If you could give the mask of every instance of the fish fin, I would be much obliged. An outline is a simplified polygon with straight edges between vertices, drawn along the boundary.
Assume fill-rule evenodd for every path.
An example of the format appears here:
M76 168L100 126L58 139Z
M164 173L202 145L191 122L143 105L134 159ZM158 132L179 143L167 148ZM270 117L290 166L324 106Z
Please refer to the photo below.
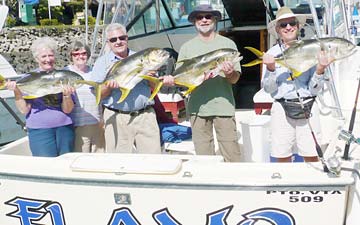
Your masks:
M258 59L256 59L248 63L241 65L244 67L249 67L254 66L258 64L261 64L262 62L262 60Z
M159 92L161 87L162 87L163 83L164 82L160 82L157 84L156 85L153 90L151 96L149 97L149 101L154 99L155 95Z
M189 59L184 59L176 61L176 64L181 63L183 63Z
M27 95L28 96L23 96L23 99L30 100L30 99L34 99L39 98L37 96Z
M176 61L175 65L176 64L177 67L180 63L181 65L181 67L186 65L193 64L195 63L194 59L190 58L191 59L184 59Z
M124 88L120 87L121 92L121 96L117 103L120 103L124 101L129 94L131 90L127 88Z
M163 82L161 82L159 78L151 76L145 75L141 75L140 77L151 82L155 84L154 88L152 92L152 94L149 98L149 100L152 100L159 91L163 84Z
M102 84L97 84L95 87L94 85L95 89L96 103L99 104L101 100L101 96Z
M79 81L78 82L78 83L83 84L87 84L87 85L95 87L99 85L100 84L94 81L86 80L81 80Z
M244 47L244 48L249 50L250 51L258 57L258 59L256 59L248 63L241 65L244 67L249 67L262 63L262 57L264 54L264 53L257 49L252 47L246 46L248 47Z
M302 72L296 70L292 70L292 77L288 76L290 77L286 79L289 81L292 80L293 77L294 79L302 75Z
M302 40L292 40L294 41L287 42L287 45L290 47L294 47L304 44L304 41Z
M257 56L259 58L263 58L261 57L265 54L264 53L257 49L252 47L247 46L243 48L247 49Z
M194 85L187 85L188 89L182 94L185 96L186 96L192 93L190 92L194 92L192 91L197 87Z
M147 75L142 75L138 76L141 77L141 78L149 81L156 84L160 82L159 78Z
M0 76L0 89L4 89L5 85L5 79L1 74Z

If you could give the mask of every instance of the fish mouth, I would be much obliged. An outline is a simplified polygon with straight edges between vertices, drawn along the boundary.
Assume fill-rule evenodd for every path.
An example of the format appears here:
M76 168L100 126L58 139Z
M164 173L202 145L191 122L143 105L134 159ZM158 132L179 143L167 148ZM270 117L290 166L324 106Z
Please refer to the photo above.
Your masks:
M349 53L349 54L343 56L338 58L338 60L340 60L351 56L355 54L358 50L357 48L353 48Z

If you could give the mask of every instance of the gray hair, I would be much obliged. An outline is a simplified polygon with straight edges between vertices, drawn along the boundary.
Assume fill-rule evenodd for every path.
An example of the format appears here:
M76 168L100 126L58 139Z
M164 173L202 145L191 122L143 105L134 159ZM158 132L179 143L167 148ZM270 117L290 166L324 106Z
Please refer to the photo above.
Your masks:
M82 41L78 40L76 40L71 44L70 49L70 53L69 51L70 56L70 60L72 60L71 53L75 51L78 51L83 48L86 50L87 55L88 59L89 59L91 55L91 51L89 46Z
M53 51L55 54L57 51L57 43L53 38L49 37L43 37L39 38L34 41L33 42L30 49L34 58L37 58L40 52L40 50L47 49Z
M127 34L126 27L124 25L117 23L112 23L108 25L105 29L105 37L108 38L108 35L111 31L116 30L120 30L125 34Z

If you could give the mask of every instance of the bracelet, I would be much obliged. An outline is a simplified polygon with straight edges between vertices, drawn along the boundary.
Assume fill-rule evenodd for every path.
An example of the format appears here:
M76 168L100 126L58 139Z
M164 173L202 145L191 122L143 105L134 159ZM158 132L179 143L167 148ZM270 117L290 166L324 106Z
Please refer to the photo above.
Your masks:
M69 98L69 95L63 95L63 98Z

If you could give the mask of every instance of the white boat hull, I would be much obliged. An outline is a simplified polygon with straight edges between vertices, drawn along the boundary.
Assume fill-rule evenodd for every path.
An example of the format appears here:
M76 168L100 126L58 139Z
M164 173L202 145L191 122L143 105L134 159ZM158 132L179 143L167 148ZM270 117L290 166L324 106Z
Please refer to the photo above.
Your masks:
M340 177L332 177L322 171L321 163L306 164L224 163L220 157L209 157L170 155L138 155L108 154L92 156L81 154L68 154L58 158L41 158L17 156L1 156L0 163L3 168L0 173L0 202L2 202L0 217L0 224L14 225L23 224L63 224L71 225L88 224L128 225L133 224L162 225L188 224L225 225L248 224L252 221L259 221L255 224L282 224L319 224L336 225L343 224L347 216L348 196L353 190L354 179L350 173L343 172ZM132 163L136 158L137 164ZM30 168L31 174L27 173ZM33 221L28 223L23 221Z

